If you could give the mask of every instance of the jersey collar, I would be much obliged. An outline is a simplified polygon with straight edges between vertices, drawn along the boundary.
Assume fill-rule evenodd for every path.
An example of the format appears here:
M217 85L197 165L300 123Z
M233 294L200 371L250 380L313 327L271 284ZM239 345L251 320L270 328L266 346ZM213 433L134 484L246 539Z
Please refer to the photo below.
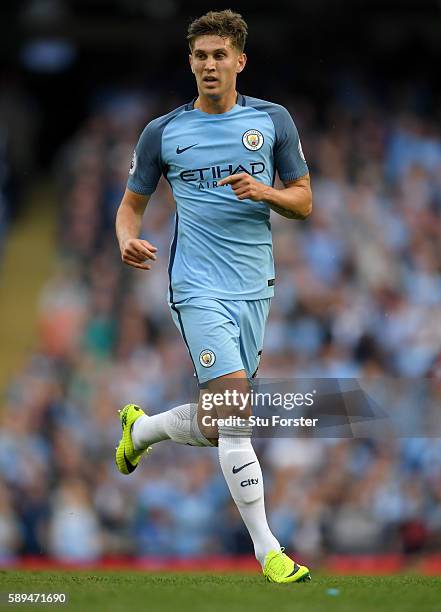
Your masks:
M240 106L246 106L246 100L245 96L244 96L238 92L237 95L236 104ZM194 110L194 106L195 102L197 99L197 97L194 97L191 101L186 104L185 109L187 111L189 111Z

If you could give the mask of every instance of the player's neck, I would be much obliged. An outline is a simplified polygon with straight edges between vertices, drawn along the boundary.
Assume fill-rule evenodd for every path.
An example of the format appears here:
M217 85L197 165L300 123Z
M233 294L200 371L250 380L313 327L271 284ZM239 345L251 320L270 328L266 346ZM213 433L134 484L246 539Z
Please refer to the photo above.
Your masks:
M196 108L206 113L213 114L220 114L228 112L236 103L237 97L237 93L235 89L221 98L214 100L200 94L199 95L194 104L194 108Z

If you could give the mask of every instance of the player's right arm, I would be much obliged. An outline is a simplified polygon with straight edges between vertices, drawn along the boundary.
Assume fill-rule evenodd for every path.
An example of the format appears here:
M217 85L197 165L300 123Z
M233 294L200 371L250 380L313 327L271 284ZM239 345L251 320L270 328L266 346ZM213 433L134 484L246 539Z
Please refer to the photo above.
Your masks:
M151 262L156 260L156 254L157 248L145 240L139 238L142 222L142 218L150 196L137 194L126 187L125 192L117 212L116 219L116 232L120 249L122 261L127 264L134 267L147 270L151 269Z
M147 270L151 269L151 264L156 258L156 248L147 241L139 238L141 232L142 218L149 199L155 190L162 172L161 152L161 137L162 133L158 127L158 120L152 120L144 129L135 148L130 166L127 187L116 215L116 231L123 262L136 268Z

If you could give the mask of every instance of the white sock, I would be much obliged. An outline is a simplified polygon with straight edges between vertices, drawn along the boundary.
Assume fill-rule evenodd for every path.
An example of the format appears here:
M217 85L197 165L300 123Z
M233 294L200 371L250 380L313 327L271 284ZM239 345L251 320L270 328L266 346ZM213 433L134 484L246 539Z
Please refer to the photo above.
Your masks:
M224 427L219 427L219 440L218 444L220 465L232 496L236 504L253 542L256 558L263 566L266 554L271 550L280 550L280 544L272 533L267 523L264 501L264 492L261 468L250 440L251 428Z
M151 416L143 415L134 422L132 429L132 438L135 449L142 449L161 441L169 439L181 444L189 444L195 446L213 446L203 435L200 431L197 421L197 404L183 404L163 413Z

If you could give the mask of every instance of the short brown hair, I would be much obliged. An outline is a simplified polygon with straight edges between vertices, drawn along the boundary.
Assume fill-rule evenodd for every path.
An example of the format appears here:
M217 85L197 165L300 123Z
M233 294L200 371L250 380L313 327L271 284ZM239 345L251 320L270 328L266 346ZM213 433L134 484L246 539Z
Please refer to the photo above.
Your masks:
M246 23L240 14L233 12L230 8L222 11L211 11L193 21L189 26L187 36L191 51L194 46L195 39L200 36L207 35L216 35L225 38L229 38L234 46L243 54L248 31Z

